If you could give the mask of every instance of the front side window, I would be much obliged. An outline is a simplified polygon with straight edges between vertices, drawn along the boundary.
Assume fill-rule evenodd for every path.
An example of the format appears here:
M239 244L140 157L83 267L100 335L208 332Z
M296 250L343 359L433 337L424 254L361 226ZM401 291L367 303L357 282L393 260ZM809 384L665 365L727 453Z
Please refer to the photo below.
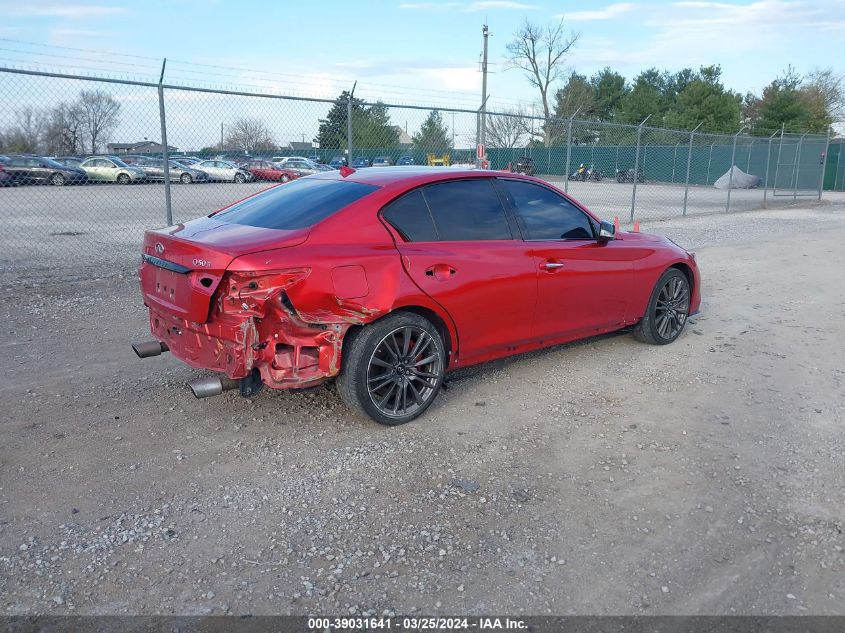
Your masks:
M422 189L436 226L441 241L472 241L511 240L512 236L502 204L493 186L492 179L474 179L453 181L428 185Z
M533 183L513 180L500 180L510 199L525 239L530 240L541 240L594 239L593 228L588 216L564 197L544 187Z

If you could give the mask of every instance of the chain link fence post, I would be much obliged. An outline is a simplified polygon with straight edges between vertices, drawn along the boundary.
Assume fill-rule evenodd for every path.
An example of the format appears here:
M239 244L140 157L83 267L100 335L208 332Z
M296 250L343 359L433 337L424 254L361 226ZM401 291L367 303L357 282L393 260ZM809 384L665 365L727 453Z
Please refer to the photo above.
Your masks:
M764 178L764 187L763 208L768 208L768 198L767 194L768 190L768 180L770 171L770 167L772 148L772 141L774 137L779 133L775 132L769 137L768 142L767 157L766 164L766 168Z
M163 78L167 61L165 57L162 64L160 79L158 86L159 109L162 145L162 152L164 176L164 185L166 216L166 226L170 226L173 224L170 175L169 164L169 157L166 120L163 85Z
M699 123L690 133L688 156L685 185L683 209L683 216L686 216L687 212L688 197L691 171L691 165L693 148L693 144L695 133L701 126L704 123Z
M567 133L567 147L565 171L565 178L564 189L568 194L568 189L570 170L571 151L572 139L572 125L574 117L577 115L581 108L579 107L568 120Z
M630 221L633 222L634 218L636 198L637 184L639 177L639 159L641 139L643 127L651 115L650 114L637 126L637 137L635 161L634 169L632 195L630 214Z
M819 183L818 198L821 201L824 183L828 154L830 143L830 131L831 129L829 125L827 128L827 133L824 148L824 153L822 161L821 172Z
M709 184L712 159L713 150L714 144L711 144L709 152L707 170L705 181L705 184Z
M733 172L736 155L736 148L738 137L747 127L743 126L733 137L733 141L731 159L729 169L729 178L725 213L730 212L731 194L733 183Z
M798 182L800 175L800 163L802 151L803 140L807 133L804 133L799 139L798 146L796 152L795 163L793 171L794 176L793 179L793 202L797 201Z
M352 153L353 143L353 101L355 89L357 85L357 81L355 81L347 102L347 161L346 165L351 168L353 161Z

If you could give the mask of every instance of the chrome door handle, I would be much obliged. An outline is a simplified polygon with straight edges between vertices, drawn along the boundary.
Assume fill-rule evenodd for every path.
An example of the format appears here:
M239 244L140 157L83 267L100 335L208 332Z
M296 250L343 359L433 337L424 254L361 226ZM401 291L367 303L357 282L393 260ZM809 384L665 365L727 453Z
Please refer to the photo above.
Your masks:
M546 270L552 270L559 269L565 267L564 263L548 261L540 265L541 269Z

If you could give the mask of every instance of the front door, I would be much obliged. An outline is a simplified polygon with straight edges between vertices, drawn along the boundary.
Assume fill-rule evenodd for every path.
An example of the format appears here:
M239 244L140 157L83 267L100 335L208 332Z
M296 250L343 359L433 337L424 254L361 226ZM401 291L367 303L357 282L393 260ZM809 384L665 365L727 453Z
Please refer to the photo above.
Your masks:
M633 265L637 254L619 241L600 242L596 238L595 222L567 198L547 187L526 181L502 179L501 184L514 211L526 242L530 246L538 274L538 295L531 333L535 339L550 340L585 336L625 325L628 308L627 298L633 279Z
M537 274L529 245L515 238L516 232L507 217L491 178L457 180L432 184L406 194L386 207L382 215L404 238L397 244L406 270L417 286L441 305L451 317L457 327L459 363L467 364L503 355L530 339L537 285Z

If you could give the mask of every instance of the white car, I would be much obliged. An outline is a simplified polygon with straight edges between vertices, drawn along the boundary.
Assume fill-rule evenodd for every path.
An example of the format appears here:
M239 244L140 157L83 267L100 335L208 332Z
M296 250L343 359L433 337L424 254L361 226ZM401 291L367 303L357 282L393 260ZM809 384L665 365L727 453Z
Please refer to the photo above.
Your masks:
M210 180L224 181L240 183L248 182L253 180L253 175L249 172L227 161L215 160L206 160L192 166L192 168L200 170L208 174Z

